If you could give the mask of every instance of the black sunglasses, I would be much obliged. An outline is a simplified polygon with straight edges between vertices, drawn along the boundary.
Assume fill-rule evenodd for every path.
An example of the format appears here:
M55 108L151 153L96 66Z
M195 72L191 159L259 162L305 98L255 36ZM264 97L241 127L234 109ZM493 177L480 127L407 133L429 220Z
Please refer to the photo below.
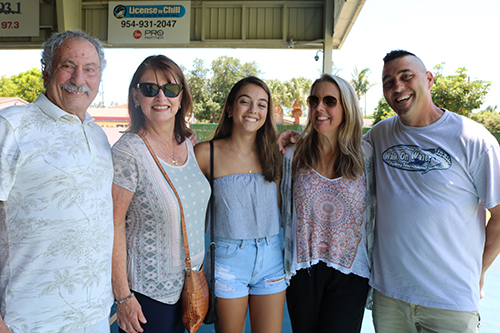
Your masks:
M183 89L183 84L173 84L171 83L160 86L154 83L138 83L137 86L145 97L156 97L161 89L166 97L177 97Z
M322 99L323 104L327 106L328 107L335 107L338 103L339 102L337 98L333 96L324 96ZM307 98L308 105L311 107L317 107L320 101L320 97L312 95Z

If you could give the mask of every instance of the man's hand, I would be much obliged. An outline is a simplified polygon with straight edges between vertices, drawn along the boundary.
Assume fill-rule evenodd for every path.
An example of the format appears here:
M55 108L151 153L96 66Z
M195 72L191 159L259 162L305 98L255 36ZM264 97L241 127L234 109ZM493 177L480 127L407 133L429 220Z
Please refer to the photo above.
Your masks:
M281 153L283 154L287 153L285 148L288 144L295 143L297 138L300 134L300 133L295 131L289 130L285 130L279 134L277 141L278 147Z
M147 321L143 314L141 307L135 296L129 300L121 304L117 304L117 323L121 329L128 333L132 333L143 332L143 328L141 327L141 323L145 324Z
M482 299L484 296L483 285L484 287L485 274L487 270L491 265L500 252L500 204L496 206L488 209L491 215L487 223L486 230L486 234L485 247L483 252L483 256L482 269L480 279L480 294Z
M483 288L484 285L485 275L486 274L482 273L480 279L480 299L482 299L485 295Z
M199 142L199 140L196 134L193 131L193 133L189 138L192 143L192 146L195 147Z

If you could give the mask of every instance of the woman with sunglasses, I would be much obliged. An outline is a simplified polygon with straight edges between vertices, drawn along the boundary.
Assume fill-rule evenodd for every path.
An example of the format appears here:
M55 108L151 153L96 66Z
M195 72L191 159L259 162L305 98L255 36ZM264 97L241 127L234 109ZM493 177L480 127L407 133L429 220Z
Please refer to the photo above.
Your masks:
M181 316L180 298L185 278L185 263L179 205L173 192L153 158L145 143L147 141L181 197L186 223L192 267L199 268L204 260L204 227L206 208L210 194L210 186L198 166L190 139L193 134L186 124L186 117L192 110L192 101L186 80L179 66L170 59L162 55L147 57L137 69L130 83L128 105L131 123L125 134L116 142L112 149L115 174L113 187L115 235L113 257L113 289L117 305L117 321L121 332L184 332Z
M283 256L279 237L280 219L278 200L278 185L281 172L281 155L277 148L271 93L266 84L256 77L248 77L241 80L233 86L228 96L213 137L214 151L214 186L213 190L215 215L215 295L217 299L216 310L218 318L215 327L218 333L244 332L246 313L249 308L252 332L280 333L282 325L286 284L284 278ZM202 142L194 148L201 169L208 179L211 175L210 160L210 142Z
M347 81L329 74L324 74L313 83L308 101L309 106L308 123L295 145L287 147L283 162L282 197L282 214L285 242L285 264L287 279L291 281L287 291L287 305L294 333L309 332L360 332L368 290L371 263L370 254L373 217L372 177L365 170L364 155L362 149L362 118L355 91ZM365 166L371 165L369 160Z

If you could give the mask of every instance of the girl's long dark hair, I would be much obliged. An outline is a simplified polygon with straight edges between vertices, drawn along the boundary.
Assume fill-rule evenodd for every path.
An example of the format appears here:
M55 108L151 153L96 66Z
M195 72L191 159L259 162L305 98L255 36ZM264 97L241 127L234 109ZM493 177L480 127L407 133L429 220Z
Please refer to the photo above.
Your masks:
M277 130L274 118L271 92L265 82L258 78L253 76L249 76L236 83L232 88L226 100L224 107L220 116L219 122L213 136L214 140L231 137L233 126L233 118L228 118L228 109L232 107L241 88L247 85L252 84L259 86L265 91L268 97L268 105L267 116L264 125L257 131L256 142L258 149L258 155L265 179L270 182L277 181L281 178L281 174L282 156L278 149L277 143Z

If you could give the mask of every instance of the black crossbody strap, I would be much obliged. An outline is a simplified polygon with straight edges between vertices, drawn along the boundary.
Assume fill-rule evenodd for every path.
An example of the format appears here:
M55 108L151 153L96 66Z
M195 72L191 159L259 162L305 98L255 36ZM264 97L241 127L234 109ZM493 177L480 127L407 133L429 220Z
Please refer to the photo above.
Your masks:
M211 194L209 203L210 209L210 247L210 282L209 280L210 286L209 285L210 294L210 307L214 308L216 300L214 295L215 285L215 235L215 220L214 197L214 147L213 140L210 140L210 178Z

